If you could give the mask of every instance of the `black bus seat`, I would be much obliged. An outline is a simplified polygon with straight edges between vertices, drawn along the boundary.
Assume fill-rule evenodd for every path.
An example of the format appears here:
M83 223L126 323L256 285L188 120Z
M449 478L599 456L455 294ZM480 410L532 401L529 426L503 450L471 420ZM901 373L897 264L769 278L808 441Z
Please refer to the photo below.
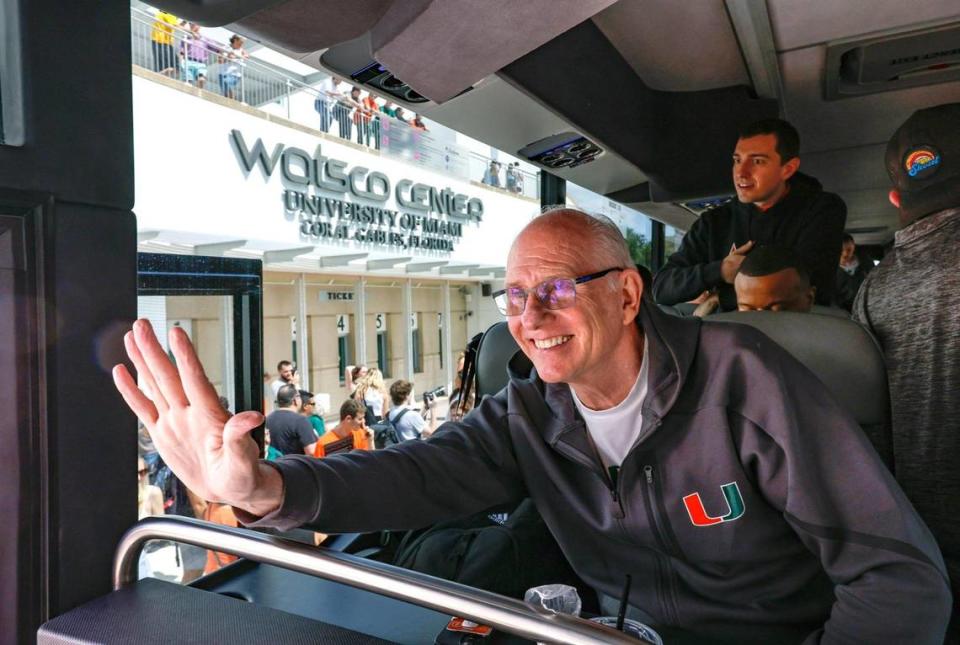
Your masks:
M890 410L886 371L881 351L875 339L861 326L848 318L841 309L842 316L832 311L821 313L771 312L728 312L712 315L706 320L713 322L747 324L761 331L780 345L815 374L826 386L842 406L852 414L887 464L891 466ZM506 322L500 322L490 327L482 337L477 359L477 400L488 394L494 394L507 385L508 379L506 366L512 357L526 370L530 364L510 334Z
M711 316L707 320L711 323L736 323L749 325L759 330L780 345L816 375L844 409L851 413L887 464L891 466L890 408L887 375L881 350L873 336L863 327L845 316L841 317L835 314L754 311L750 312L728 312Z
M847 311L839 307L833 306L817 305L813 305L809 313L838 317L839 318L850 319L850 312Z

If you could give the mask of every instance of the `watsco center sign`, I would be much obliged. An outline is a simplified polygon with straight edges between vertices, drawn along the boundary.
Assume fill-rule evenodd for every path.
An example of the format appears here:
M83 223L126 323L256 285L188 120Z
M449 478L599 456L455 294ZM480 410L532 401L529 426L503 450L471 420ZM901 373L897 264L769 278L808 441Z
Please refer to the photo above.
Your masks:
M479 224L483 217L484 206L482 200L458 193L449 188L440 188L402 178L394 184L386 174L323 155L319 144L312 154L302 149L278 143L269 152L260 137L249 146L239 130L233 129L230 139L242 169L247 176L258 166L267 179L279 171L283 182L282 201L284 210L298 219L301 236L319 243L324 239L350 240L406 249L451 252L463 235L465 225Z

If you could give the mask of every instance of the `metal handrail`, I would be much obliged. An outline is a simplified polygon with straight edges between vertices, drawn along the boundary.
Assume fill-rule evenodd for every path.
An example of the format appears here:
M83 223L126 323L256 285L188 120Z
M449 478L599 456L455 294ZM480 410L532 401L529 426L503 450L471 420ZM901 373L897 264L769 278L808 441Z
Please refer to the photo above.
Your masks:
M333 581L481 623L537 641L579 644L630 643L634 645L646 642L589 621L532 607L522 602L463 585L379 563L374 564L350 555L310 546L289 540L188 518L170 517L151 517L140 521L124 534L115 553L113 569L113 588L117 590L136 582L139 554L146 541L158 539L170 540L227 553Z

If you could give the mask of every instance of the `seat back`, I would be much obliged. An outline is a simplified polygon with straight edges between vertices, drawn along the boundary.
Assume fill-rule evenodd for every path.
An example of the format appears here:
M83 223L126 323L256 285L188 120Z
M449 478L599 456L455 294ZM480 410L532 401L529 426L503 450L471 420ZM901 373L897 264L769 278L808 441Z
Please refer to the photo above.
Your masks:
M510 333L506 322L498 322L491 326L482 336L478 347L476 361L476 402L480 402L484 396L495 394L505 387L509 380L507 366L510 360L520 349ZM532 365L529 360L521 354L520 361L524 361L522 369L528 372Z
M786 350L815 374L845 409L852 414L885 460L889 463L891 445L889 436L890 418L889 395L885 365L879 345L866 329L852 320L832 314L757 311L753 312L728 312L711 316L706 320L710 323L745 324L759 330Z

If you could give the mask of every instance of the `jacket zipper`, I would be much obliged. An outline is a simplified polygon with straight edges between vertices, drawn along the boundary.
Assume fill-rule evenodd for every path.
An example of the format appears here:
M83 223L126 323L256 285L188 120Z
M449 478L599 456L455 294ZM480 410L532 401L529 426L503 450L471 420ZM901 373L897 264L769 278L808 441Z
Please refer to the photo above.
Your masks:
M668 540L669 531L665 530L660 517L660 506L657 499L653 465L645 465L643 469L644 475L644 484L647 500L647 513L655 538L663 553L669 556L680 555L679 547L671 544L672 540ZM676 600L677 594L673 568L668 557L663 557L670 601L670 610L673 615L674 625L679 623L679 613Z

